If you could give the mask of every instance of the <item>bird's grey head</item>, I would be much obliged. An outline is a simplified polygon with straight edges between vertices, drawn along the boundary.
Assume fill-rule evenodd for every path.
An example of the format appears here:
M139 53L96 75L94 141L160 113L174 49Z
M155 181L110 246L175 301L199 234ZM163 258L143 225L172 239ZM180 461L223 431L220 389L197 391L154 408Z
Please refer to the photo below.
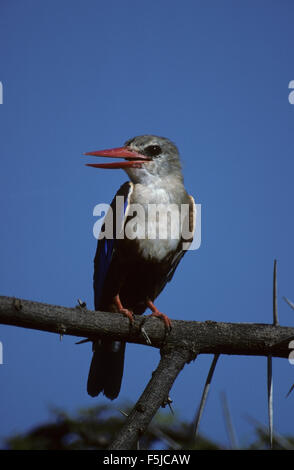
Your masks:
M151 183L158 178L163 179L170 176L176 177L178 179L183 180L182 175L181 164L178 149L169 139L163 137L152 135L141 135L128 140L124 143L126 148L148 158L144 163L144 159L138 168L126 168L125 170L133 182L146 183Z
M153 135L141 135L128 140L123 147L109 149L90 152L84 154L98 157L119 158L124 161L107 163L90 163L86 165L96 168L124 169L134 183L141 183L145 185L167 183L171 185L175 183L182 184L183 180L178 149L171 141L166 138Z

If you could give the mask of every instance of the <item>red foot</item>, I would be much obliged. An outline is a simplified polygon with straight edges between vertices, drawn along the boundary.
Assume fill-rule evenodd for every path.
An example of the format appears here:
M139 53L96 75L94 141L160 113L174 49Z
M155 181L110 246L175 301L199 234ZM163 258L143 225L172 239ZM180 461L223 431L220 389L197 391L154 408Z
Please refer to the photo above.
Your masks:
M114 302L119 312L120 313L127 317L132 324L134 322L133 313L132 311L125 308L123 306L120 300L119 294L117 294L114 298Z
M162 319L164 322L166 329L170 331L172 327L171 325L171 321L168 316L159 311L155 306L151 300L148 300L147 303L148 307L151 309L152 313L150 316L154 316Z

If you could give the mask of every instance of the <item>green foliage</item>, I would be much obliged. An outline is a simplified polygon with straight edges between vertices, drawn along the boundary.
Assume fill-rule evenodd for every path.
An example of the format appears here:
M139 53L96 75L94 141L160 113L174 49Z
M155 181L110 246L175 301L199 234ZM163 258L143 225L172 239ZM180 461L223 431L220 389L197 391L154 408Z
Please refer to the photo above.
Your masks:
M76 450L91 449L100 450L107 449L116 434L123 424L130 407L123 407L122 411L111 405L98 406L80 410L76 413L71 415L59 410L52 411L52 417L49 421L34 428L25 433L9 437L6 441L6 449L13 450ZM139 449L192 450L214 450L224 448L202 436L198 436L195 443L192 438L191 425L180 421L175 414L158 412L144 435L140 440ZM255 433L257 437L256 441L247 448L252 449L269 449L269 441L267 428L255 422ZM274 435L273 449L294 449L294 438Z
M6 441L6 448L13 450L43 450L106 449L109 445L126 418L123 413L128 414L128 408L122 413L110 406L97 406L89 409L83 409L72 416L60 410L54 410L50 421L38 426L24 434L9 437ZM147 431L140 441L140 449L219 449L218 445L206 439L199 437L196 443L191 442L191 428L186 424L181 422L173 415L159 412Z

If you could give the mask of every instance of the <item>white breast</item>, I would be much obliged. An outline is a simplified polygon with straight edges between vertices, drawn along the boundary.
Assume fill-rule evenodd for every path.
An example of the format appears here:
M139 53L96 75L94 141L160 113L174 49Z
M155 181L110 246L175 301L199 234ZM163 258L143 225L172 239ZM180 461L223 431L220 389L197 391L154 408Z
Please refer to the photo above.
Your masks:
M125 230L126 236L137 240L140 254L146 259L153 259L160 261L166 257L169 253L175 251L180 241L180 226L179 207L174 201L173 195L167 190L163 188L159 188L154 185L145 185L135 184L131 199L131 204L127 215L135 215L126 225Z

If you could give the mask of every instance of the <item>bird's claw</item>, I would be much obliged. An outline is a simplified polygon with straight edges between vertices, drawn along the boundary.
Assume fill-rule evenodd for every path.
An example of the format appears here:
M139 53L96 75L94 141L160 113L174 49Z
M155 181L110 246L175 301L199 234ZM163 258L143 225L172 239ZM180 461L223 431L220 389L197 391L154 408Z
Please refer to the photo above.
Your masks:
M133 313L132 311L125 308L120 308L119 311L120 314L122 314L127 317L132 325L134 324L134 318Z
M168 316L164 314L158 310L150 299L148 299L147 302L147 306L151 309L152 313L150 316L152 317L153 316L161 319L164 321L165 327L167 332L170 332L172 328L171 321Z
M172 328L171 321L168 316L161 312L157 310L153 312L152 312L150 316L151 317L153 316L162 319L164 323L167 330L168 331L170 332Z
M119 294L117 294L114 298L114 303L117 309L118 309L118 313L122 314L128 318L130 322L131 325L133 325L134 321L133 312L130 310L126 308L124 308L121 302Z

